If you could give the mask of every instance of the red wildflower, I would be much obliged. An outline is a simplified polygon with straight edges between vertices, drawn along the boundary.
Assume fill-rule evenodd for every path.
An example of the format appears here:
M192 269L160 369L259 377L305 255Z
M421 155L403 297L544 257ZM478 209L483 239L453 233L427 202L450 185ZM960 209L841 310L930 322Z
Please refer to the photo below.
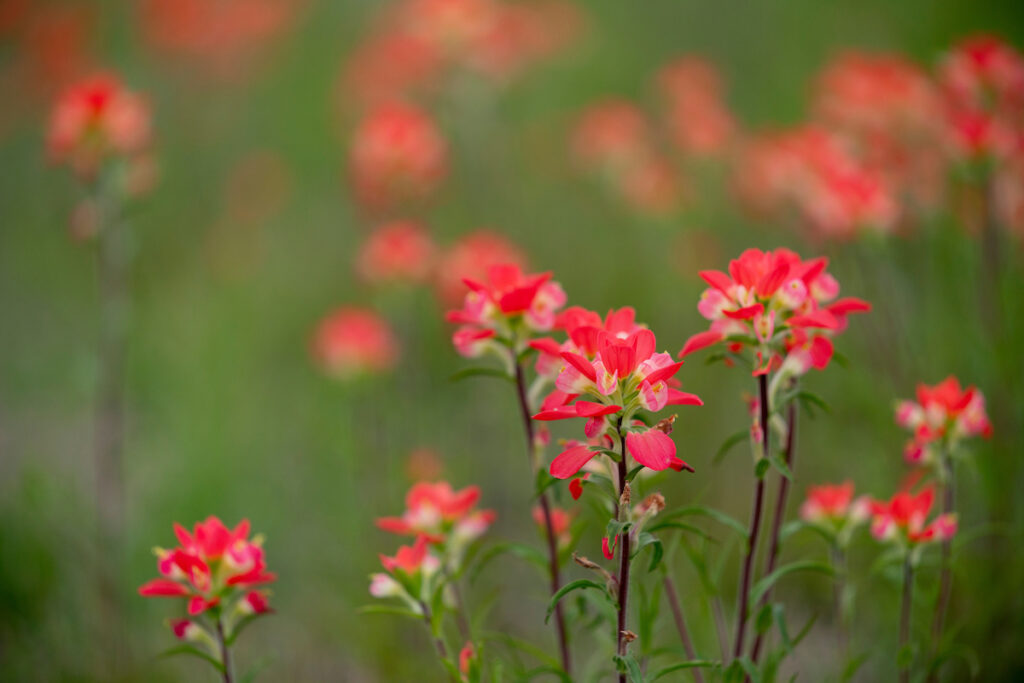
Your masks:
M976 436L991 437L992 426L986 413L984 396L974 385L963 389L955 376L950 376L935 386L918 384L916 401L900 401L896 408L896 421L901 427L913 431L913 438L908 442L904 451L906 459L913 464L935 462L937 448L952 449L963 439Z
M266 571L261 537L249 541L249 523L246 519L233 529L229 529L217 518L212 516L203 522L197 523L192 532L175 523L174 530L180 545L172 550L156 549L159 571L164 578L152 579L138 589L142 596L188 597L188 611L193 617L214 606L245 598L239 591L275 581L277 576Z
M406 497L406 510L401 517L384 517L377 520L377 527L393 533L422 535L435 543L445 542L450 536L459 543L464 545L482 535L495 519L494 510L475 510L481 492L476 485L455 492L447 482L430 483L418 482L412 486Z
M711 329L693 336L685 343L680 355L684 356L722 341L728 341L730 352L738 352L747 344L755 349L755 376L780 368L784 359L789 371L797 375L805 373L812 367L825 368L833 353L829 336L844 330L848 314L869 311L871 306L862 300L852 298L836 299L840 286L826 270L827 260L820 258L803 261L795 252L781 248L773 252L748 249L730 263L728 274L718 271L703 271L699 274L711 286L701 294L698 311L712 322Z
M890 501L872 501L869 506L873 518L871 530L876 539L883 541L895 541L905 545L912 546L927 542L949 540L957 531L956 515L941 515L927 525L926 522L934 501L934 489L926 488L917 494L913 494L908 491L897 492Z
M684 154L700 157L717 155L722 153L735 134L735 122L722 98L722 88L719 74L711 63L699 57L687 56L673 61L660 70L657 77L658 86L666 103L666 117L672 140Z
M82 176L90 178L96 174L102 164L113 158L130 159L144 152L150 141L150 114L148 104L139 96L125 89L113 75L103 74L82 81L65 90L58 99L51 114L47 143L49 156L55 163L66 163Z
M407 104L393 102L377 106L366 116L356 129L349 157L349 166L356 196L361 203L373 209L425 199L435 192L447 173L447 143L429 116L419 109Z
M352 307L342 307L322 321L316 331L313 341L313 354L316 360L330 373L340 378L345 379L364 373L382 372L391 369L397 361L398 348L392 332L384 320L373 311Z
M552 532L556 541L557 546L561 549L567 548L570 544L572 540L572 536L571 525L575 515L573 513L561 508L552 506L550 510ZM545 520L542 508L539 506L532 507L532 517L539 530L542 534L546 534Z
M365 281L375 284L403 282L420 284L427 281L432 275L438 250L423 224L412 221L393 221L380 226L373 231L359 250L356 263L356 270Z
M502 264L514 264L526 270L526 256L520 249L498 233L486 230L478 230L459 239L441 258L437 270L437 283L441 300L445 305L454 306L463 300L466 292L465 278L477 281L485 279L491 266Z

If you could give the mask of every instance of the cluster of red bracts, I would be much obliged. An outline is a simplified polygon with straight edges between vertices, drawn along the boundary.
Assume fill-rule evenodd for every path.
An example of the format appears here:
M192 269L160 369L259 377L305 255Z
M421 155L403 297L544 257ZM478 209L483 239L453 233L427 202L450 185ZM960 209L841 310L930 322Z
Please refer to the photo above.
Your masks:
M848 314L870 311L871 305L857 298L836 299L840 286L826 270L828 260L822 257L803 261L795 252L780 248L773 252L749 249L730 262L728 274L718 271L703 271L699 274L711 286L702 295L698 309L703 316L712 321L711 328L690 338L679 353L681 357L724 341L730 353L739 355L746 346L754 350L754 376L785 368L794 376L802 375L811 368L824 369L834 354L832 337L845 329Z
M243 616L266 613L269 609L266 591L255 588L276 581L276 575L267 571L261 537L249 538L249 520L244 520L230 530L216 517L212 516L196 524L192 533L177 523L173 527L180 546L170 550L155 548L161 578L151 580L139 588L139 594L148 597L186 598L189 618L172 621L173 632L180 638L192 639L207 638L208 634L196 618L211 610L216 610L215 620L225 616L230 620Z
M974 385L962 390L958 380L951 376L933 387L923 384L918 384L916 401L900 401L896 408L896 420L899 425L913 432L913 437L905 446L904 455L910 464L936 464L939 450L952 452L963 439L978 436L989 438L992 433L992 426L986 413L984 396Z

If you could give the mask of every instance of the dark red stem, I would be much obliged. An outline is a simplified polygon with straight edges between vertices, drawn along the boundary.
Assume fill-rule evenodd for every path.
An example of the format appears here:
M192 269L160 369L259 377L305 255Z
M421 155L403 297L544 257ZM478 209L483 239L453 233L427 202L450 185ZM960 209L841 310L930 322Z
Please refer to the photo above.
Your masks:
M742 655L744 648L745 632L749 602L749 593L752 577L753 563L760 531L765 487L764 477L758 477L755 487L755 494L746 555L744 561L740 586L738 615L733 657L737 658ZM760 423L762 434L762 458L767 458L769 454L769 445L770 431L768 423L769 408L768 403L767 374L759 375L760 415Z
M904 561L904 577L901 610L898 659L902 656L909 642L913 583L913 570L909 558ZM900 667L899 678L900 683L910 683L910 663Z
M540 494L539 499L544 525L549 562L550 587L552 596L560 589L561 585L557 543L557 539L554 530L549 499L546 491ZM527 455L530 462L531 470L535 467L534 457L535 439L535 431L527 396L527 392L524 374L521 364L515 360L516 385L518 398L527 444ZM562 606L559 601L554 608L555 622L562 666L566 674L571 674L571 661Z
M620 563L618 580L617 654L621 657L626 657L628 643L625 637L628 602L629 576L631 560L631 529L621 534L619 551L620 555ZM620 417L618 429L621 445L621 458L618 464L619 496L619 514L621 522L623 495L627 486L628 469L625 434L622 429L622 422ZM619 683L627 683L627 675L622 671L619 675ZM628 503L626 509L628 515Z

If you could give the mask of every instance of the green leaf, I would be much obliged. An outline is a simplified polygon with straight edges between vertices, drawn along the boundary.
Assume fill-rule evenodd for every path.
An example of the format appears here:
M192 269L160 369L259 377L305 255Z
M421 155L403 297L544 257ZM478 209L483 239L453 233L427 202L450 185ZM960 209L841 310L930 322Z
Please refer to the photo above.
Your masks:
M158 655L158 658L167 658L179 655L187 655L197 657L209 663L219 672L223 674L224 668L220 662L209 654L197 648L190 645L180 645L164 651Z
M561 668L557 659L556 659L541 648L526 641L514 637L502 632L487 632L482 635L483 642L499 642L515 650L522 652L535 658L546 665L555 669L561 672Z
M361 614L382 614L404 616L410 617L419 620L423 619L423 614L414 611L405 607L401 607L390 605L368 605L358 608L356 611Z
M629 521L620 521L613 518L609 520L606 526L605 534L611 543L613 538L630 530L633 526L633 522Z
M771 627L773 619L773 613L772 604L765 604L759 610L755 620L755 629L758 634L765 634Z
M247 616L242 619L233 627L232 631L225 640L227 645L230 646L235 642L240 633L254 621L262 616L266 615L267 611L263 613L255 613Z
M729 436L722 444L717 451L713 459L713 464L717 465L734 447L748 439L750 433L747 429L743 429Z
M719 661L704 660L692 660L675 664L659 670L648 680L652 683L661 678L677 671L696 668L718 668L722 665Z
M869 653L864 653L849 660L846 664L841 674L840 679L842 683L852 680L862 665L866 662L869 657Z
M800 401L802 406L806 409L810 416L813 417L813 408L817 408L826 413L831 413L831 409L828 403L818 396L808 391L801 390L796 394L796 398Z
M762 679L761 673L753 662L746 656L742 656L736 660L752 683L761 683Z
M556 606L563 597L576 590L582 590L590 588L598 589L607 599L608 595L605 586L589 579L577 579L567 584L558 590L550 599L546 612L545 621L547 624Z
M770 463L782 476L791 481L794 479L793 475L787 464L776 454L771 454L768 459Z
M260 657L252 664L247 672L239 678L239 683L252 683L260 673L268 669L276 658L276 655L265 655Z
M752 683L761 683L762 678L760 673L749 657L743 656L734 660L730 666L725 670L724 680L728 683L740 683L749 678Z
M651 563L648 569L649 572L653 572L661 562L664 552L663 543L649 532L643 532L638 537L635 551L631 554L631 559L636 557L644 547L651 545L653 553Z
M535 481L535 498L539 498L546 490L561 481L551 476L546 468L539 468L537 471Z
M690 505L670 512L664 515L663 519L667 520L685 516L696 515L709 517L722 524L729 527L734 530L744 538L747 538L747 530L745 526L737 520L723 512L711 507L702 505Z
M914 657L914 649L912 644L909 643L900 649L897 655L897 664L898 668L903 669L911 667Z
M766 458L762 458L755 464L755 475L757 479L762 479L765 475L771 466L770 460Z
M767 576L758 581L751 590L749 599L751 604L756 604L772 587L779 580L789 574L800 571L806 571L822 573L832 577L836 574L834 569L830 564L814 561L799 561L780 567Z
M504 554L509 554L535 565L543 572L548 573L548 558L538 549L521 543L505 542L493 546L481 555L474 568L469 574L470 583L475 582L484 569L491 561Z
M469 367L458 371L450 377L450 381L457 382L472 377L496 377L511 382L515 380L502 369L486 367Z
M820 536L831 546L835 544L836 539L834 533L828 528L818 524L810 523L799 519L788 522L784 525L780 533L780 542L784 542L795 533L805 529L814 532Z
M793 648L793 642L789 635L784 613L784 606L780 603L775 603L772 610L773 617L779 631L785 653L790 653Z
M718 543L715 538L703 530L693 525L682 522L674 521L669 520L652 525L648 527L651 532L668 529L675 529L688 532L698 536L713 543Z
M644 678L638 662L632 655L621 656L616 654L613 658L616 664L618 671L628 673L630 680L634 683L644 683Z
M810 632L819 615L816 612L809 620L793 640L792 643L794 649Z
M628 472L627 477L627 482L632 482L638 473L643 469L644 465L637 465Z

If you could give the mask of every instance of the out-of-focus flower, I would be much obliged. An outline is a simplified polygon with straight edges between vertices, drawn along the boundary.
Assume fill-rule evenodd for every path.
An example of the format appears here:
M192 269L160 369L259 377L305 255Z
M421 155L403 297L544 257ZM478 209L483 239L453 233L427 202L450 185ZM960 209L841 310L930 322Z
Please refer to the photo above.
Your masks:
M196 616L215 606L226 607L237 599L247 600L252 587L276 581L276 576L266 570L261 536L249 540L249 523L246 519L233 529L229 529L217 518L212 516L203 522L197 523L191 533L176 523L173 528L181 546L172 550L156 549L159 571L163 578L151 580L139 588L139 594L149 597L181 597L187 599L189 615Z
M387 223L376 228L363 244L357 255L356 270L365 281L372 284L406 283L420 284L429 280L433 273L437 257L437 248L425 226L415 221L400 220Z
M566 303L566 295L559 284L551 280L551 273L527 275L516 264L502 264L489 267L486 279L481 281L463 278L470 291L466 295L461 309L447 313L447 320L460 326L453 335L453 343L460 354L469 357L478 356L488 348L494 338L516 339L520 333L550 330L554 326L557 312Z
M462 675L464 681L474 680L473 671L477 664L477 655L474 647L471 642L466 642L459 654L459 671Z
M409 104L396 102L391 102L374 107L355 129L349 156L349 167L356 197L364 205L371 208L382 208L426 199L434 194L447 174L447 143L430 117L423 111Z
M433 86L443 66L442 56L433 44L422 36L409 32L389 30L372 34L368 41L358 46L346 64L343 76L342 97L347 101L353 93L364 102L372 105L408 97Z
M76 173L87 179L93 178L104 164L112 159L129 161L145 152L150 143L151 132L149 106L143 98L125 88L114 75L101 74L89 78L70 87L60 95L51 114L47 140L48 153L52 162L69 165Z
M321 322L314 335L312 349L315 359L331 374L344 379L367 373L383 372L391 369L398 360L398 345L390 328L380 316L371 310L346 306L337 310Z
M557 547L561 550L568 548L572 541L572 534L571 525L575 514L559 507L552 506L550 510L551 528ZM546 535L546 525L542 507L538 505L532 508L532 517L542 535Z
M905 547L914 547L924 543L944 541L952 538L957 530L957 517L952 514L940 515L930 523L926 523L934 501L934 489L926 488L916 494L905 491L898 492L889 501L872 501L869 506L872 517L871 531L873 536L880 541L893 542Z
M641 210L654 213L663 213L677 206L680 194L680 182L672 165L658 150L645 114L634 104L625 100L612 99L592 105L582 113L576 124L571 143L573 157L584 170L595 173L629 204Z
M496 232L485 230L478 230L462 237L441 256L437 270L437 284L441 300L447 306L455 306L464 298L466 291L465 278L478 281L485 279L490 268L502 264L513 264L525 270L527 266L526 256L521 249Z
M672 140L684 155L697 157L715 156L723 153L735 134L735 122L723 99L720 75L711 63L697 56L685 56L669 63L658 72L657 85L665 103L665 117Z
M443 544L453 541L457 544L464 545L471 542L483 534L495 519L495 511L474 509L481 495L478 486L471 486L456 492L447 482L417 482L409 491L406 497L406 510L401 517L385 517L377 519L377 526L383 530L398 534L425 535L430 542Z
M859 161L851 151L849 142L819 126L810 125L790 131L758 137L749 142L742 150L736 168L735 184L741 199L755 212L780 217L795 211L803 226L814 236L835 239L851 238L860 230L890 231L897 223L900 209L892 187L885 175Z
M992 433L992 426L986 413L984 396L974 385L963 389L956 377L950 376L935 386L918 384L916 401L905 400L898 403L896 409L896 423L914 433L904 450L905 459L912 464L935 464L940 450L952 453L963 439L978 436L989 438Z
M702 405L700 398L671 387L670 382L683 363L673 361L668 353L656 353L656 339L651 331L644 328L634 332L624 339L604 333L598 335L596 355L593 360L574 352L563 352L564 365L555 382L560 405L547 401L534 419L544 421L578 418L587 419L585 432L589 438L596 438L611 430L622 430L627 451L637 463L655 471L693 469L677 457L675 443L661 427L633 427L633 416L642 411L657 412L669 405ZM570 445L551 462L550 473L555 478L566 479L574 475L602 450L588 445ZM597 401L577 400L583 394Z
M854 486L852 481L847 481L841 484L825 484L808 487L807 497L800 509L800 516L804 521L817 525L833 534L841 545L845 546L854 528L870 517L870 501L865 497L854 499Z
M405 470L407 477L413 481L431 481L439 479L443 470L443 465L437 452L429 448L416 448L409 455L406 461Z
M960 158L1003 157L1011 153L1022 127L1021 112L1024 108L1024 56L997 36L981 34L965 38L947 54L940 67L939 78L946 94L950 135L953 150Z
M425 535L419 535L412 546L400 546L398 550L394 556L380 555L380 560L382 565L388 573L397 578L418 578L424 574L433 574L440 566L436 557L429 553L429 538Z
M161 52L194 61L202 66L205 74L236 76L271 41L281 35L290 28L303 4L300 0L143 0L137 7L144 35L151 45Z
M941 141L944 123L941 96L925 71L899 54L845 52L838 55L825 66L817 80L813 107L817 120L846 139L859 163L886 179L886 184L905 201L910 200L922 209L933 209L942 197L946 167Z
M839 292L838 282L826 272L827 258L818 258L804 261L794 252L780 247L773 252L749 249L730 262L728 274L718 271L703 271L699 274L710 286L702 295L697 309L712 322L710 330L691 336L680 353L680 357L723 341L731 353L740 353L746 345L754 349L754 376L784 367L793 376L803 375L811 368L825 369L833 354L832 336L846 328L848 314L870 311L870 304L855 298L836 299Z

